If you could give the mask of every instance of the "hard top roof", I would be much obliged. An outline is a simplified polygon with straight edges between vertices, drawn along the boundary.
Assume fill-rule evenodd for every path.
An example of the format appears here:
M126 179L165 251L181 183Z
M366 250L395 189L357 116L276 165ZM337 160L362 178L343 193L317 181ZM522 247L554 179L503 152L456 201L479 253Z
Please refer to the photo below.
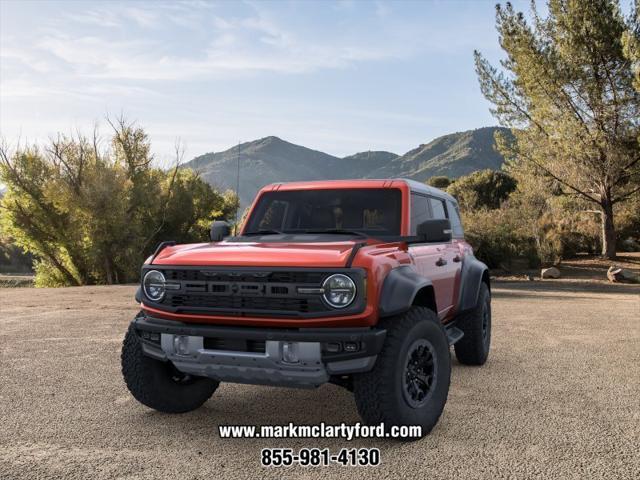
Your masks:
M398 179L407 183L412 191L416 192L430 195L435 196L449 200L455 203L458 203L451 195L444 191L420 182L410 179Z
M312 188L324 189L333 187L342 188L361 188L365 187L374 188L397 188L397 183L405 183L412 191L449 200L457 204L455 198L443 191L412 179L396 178L390 179L356 179L301 181L276 183L265 186L262 190L294 190Z

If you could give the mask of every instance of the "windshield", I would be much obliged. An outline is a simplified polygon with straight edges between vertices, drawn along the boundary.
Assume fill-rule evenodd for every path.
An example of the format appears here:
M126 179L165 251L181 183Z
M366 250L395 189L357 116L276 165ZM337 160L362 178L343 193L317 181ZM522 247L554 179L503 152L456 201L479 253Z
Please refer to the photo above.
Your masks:
M261 196L244 229L243 235L260 234L268 235L281 233L288 234L320 233L364 235L376 237L393 236L400 235L401 203L401 192L397 189L380 188L366 189L353 189L303 190L267 192Z

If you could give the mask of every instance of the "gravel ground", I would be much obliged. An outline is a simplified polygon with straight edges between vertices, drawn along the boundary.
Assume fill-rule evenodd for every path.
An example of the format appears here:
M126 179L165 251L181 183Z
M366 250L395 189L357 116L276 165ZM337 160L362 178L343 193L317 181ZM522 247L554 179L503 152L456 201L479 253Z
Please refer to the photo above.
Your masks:
M132 400L121 379L119 357L121 339L135 311L132 286L55 289L0 289L0 479L64 478L68 479L103 478L310 478L349 477L418 478L640 478L640 288L635 286L579 285L537 282L533 283L497 283L494 289L494 338L489 362L482 368L463 367L454 361L449 399L442 418L430 436L421 441L407 444L383 440L225 440L218 438L217 424L355 423L359 420L351 394L331 384L312 391L224 384L198 412L174 416L155 413ZM323 468L259 468L261 447L290 447L327 447L336 452L343 447L380 447L382 466L363 469L332 466Z

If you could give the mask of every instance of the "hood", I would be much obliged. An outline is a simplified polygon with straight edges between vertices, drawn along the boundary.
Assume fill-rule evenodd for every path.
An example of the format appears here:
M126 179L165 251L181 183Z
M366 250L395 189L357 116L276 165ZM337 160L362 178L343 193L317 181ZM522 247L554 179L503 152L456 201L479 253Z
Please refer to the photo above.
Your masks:
M301 243L265 243L227 242L181 245L164 248L151 264L155 265L230 266L267 267L278 267L282 266L299 267L344 267L356 241L341 241L335 242Z

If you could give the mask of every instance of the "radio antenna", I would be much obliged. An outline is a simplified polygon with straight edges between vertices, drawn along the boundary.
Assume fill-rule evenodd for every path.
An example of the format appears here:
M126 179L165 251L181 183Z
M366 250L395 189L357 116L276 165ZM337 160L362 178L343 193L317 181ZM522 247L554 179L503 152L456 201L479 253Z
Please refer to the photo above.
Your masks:
M238 232L238 212L240 208L240 197L239 193L240 183L240 141L238 141L237 152L237 168L236 189L236 193L238 204L235 214L235 234L239 233Z

